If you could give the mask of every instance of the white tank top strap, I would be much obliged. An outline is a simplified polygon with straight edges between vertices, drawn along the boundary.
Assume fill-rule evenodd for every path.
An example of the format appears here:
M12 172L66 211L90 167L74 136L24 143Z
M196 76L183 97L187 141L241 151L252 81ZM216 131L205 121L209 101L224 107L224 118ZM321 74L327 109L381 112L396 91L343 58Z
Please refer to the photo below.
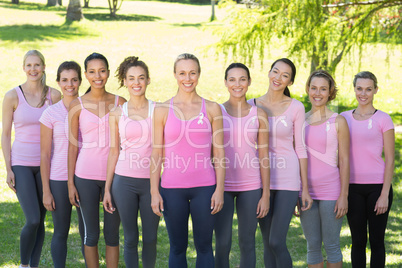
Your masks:
M81 108L84 109L83 103L81 97L78 97L78 99L81 105Z
M148 113L148 117L151 117L152 118L154 111L155 105L156 105L154 101L150 100L148 100L148 107L149 105Z
M128 117L128 110L127 105L128 107L127 103L129 102L125 102L124 104L120 106L121 110L121 118L124 114L125 117Z
M227 111L224 105L223 104L219 104L223 110L227 113Z

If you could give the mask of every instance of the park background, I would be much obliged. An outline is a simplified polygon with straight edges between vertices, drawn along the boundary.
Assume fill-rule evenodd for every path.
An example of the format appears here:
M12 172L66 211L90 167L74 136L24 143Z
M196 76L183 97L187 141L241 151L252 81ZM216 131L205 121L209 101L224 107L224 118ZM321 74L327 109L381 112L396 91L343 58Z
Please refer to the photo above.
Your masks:
M66 60L75 60L83 66L84 59L92 52L102 53L108 58L111 72L107 86L107 90L128 98L125 88L119 89L114 73L119 63L127 56L135 55L148 64L152 81L147 90L147 98L158 101L167 100L175 94L177 87L173 74L173 63L178 54L189 51L200 58L202 72L197 90L202 97L222 103L229 98L223 81L224 71L228 64L234 61L249 62L252 80L247 97L258 97L267 91L269 67L276 58L289 57L289 39L273 37L265 48L263 57L258 51L252 52L253 59L216 50L214 44L221 41L222 32L217 31L228 24L226 17L233 13L233 5L215 9L216 20L211 21L211 6L206 3L192 3L188 0L177 2L139 1L124 1L115 18L111 17L107 0L90 0L89 7L83 9L84 19L79 22L66 21L66 0L59 6L48 6L46 0L36 0L22 1L17 5L8 0L0 0L0 99L2 103L4 93L25 81L25 74L22 70L22 58L29 49L39 49L46 58L47 83L57 89L56 71L59 64ZM402 95L401 91L402 55L401 41L391 44L380 39L375 42L364 42L361 54L356 46L340 62L334 74L339 88L338 98L332 103L332 109L339 112L356 107L352 85L353 75L362 70L369 70L376 74L379 82L379 91L375 98L375 107L391 114L396 125L402 125ZM3 157L0 162L0 267L16 267L19 263L19 234L24 222L24 217L15 195L5 184L6 175ZM386 237L387 267L402 267L402 181L401 156L402 134L396 133L396 153L395 174L393 182L394 192L394 201L389 219ZM294 217L291 223L287 242L295 267L306 267L306 245L299 219ZM309 106L304 89L310 70L310 59L306 56L295 57L297 69L296 81L290 89L292 96ZM68 244L67 267L83 267L76 217L74 211ZM159 229L157 267L167 267L169 244L165 223L161 220ZM50 244L53 226L51 213L47 213L46 223L46 238L39 267L52 267ZM344 258L344 267L351 267L350 260L351 240L347 222L345 217L341 234L341 245ZM233 243L230 257L233 268L239 265L239 252L237 234L237 221L234 220ZM257 230L257 267L263 267L261 231ZM195 267L195 248L190 236L188 255L189 267ZM102 267L104 267L104 242L101 234L99 246ZM119 265L124 268L123 251L123 235L121 231L121 256ZM83 94L88 87L85 77L79 93ZM237 7L245 9L244 4Z

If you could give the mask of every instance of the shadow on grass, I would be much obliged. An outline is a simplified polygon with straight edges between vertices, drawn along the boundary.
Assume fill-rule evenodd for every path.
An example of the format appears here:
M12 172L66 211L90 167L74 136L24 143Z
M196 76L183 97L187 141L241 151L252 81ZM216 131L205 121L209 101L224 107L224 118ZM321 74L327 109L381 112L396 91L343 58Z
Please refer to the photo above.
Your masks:
M66 24L60 26L54 25L34 25L25 24L21 25L14 25L0 26L0 40L7 41L19 42L30 41L39 41L57 39L67 39L92 36L95 36L95 34L85 31L75 27L70 27Z
M84 12L84 15L85 19L93 21L154 21L161 20L161 18L156 16L140 15L135 14L129 15L127 15L117 14L116 17L112 17L109 13L95 13L85 14Z
M0 0L0 7L20 10L37 11L59 11L66 12L67 4L68 6L68 1L65 1L64 6L47 6L46 4L30 2L21 2L18 4L12 4L11 1ZM87 8L83 8L84 15L86 10L97 10L95 9L103 10L107 10L110 8L104 7L91 7Z
M176 23L171 25L174 25L172 26L179 27L194 27L198 28L202 26L204 26L200 23Z

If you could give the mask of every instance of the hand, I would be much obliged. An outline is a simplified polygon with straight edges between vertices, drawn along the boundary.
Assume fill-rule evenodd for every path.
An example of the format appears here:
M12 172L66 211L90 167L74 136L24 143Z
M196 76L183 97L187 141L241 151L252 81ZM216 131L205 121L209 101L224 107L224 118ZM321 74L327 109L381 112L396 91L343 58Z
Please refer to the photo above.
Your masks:
M340 196L336 202L335 206L334 213L336 213L336 219L342 218L348 211L348 201L347 197L343 196Z
M12 189L16 194L15 181L15 176L13 172L13 170L12 172L11 170L7 172L7 175L6 182L10 189Z
M388 196L385 196L381 194L377 201L375 206L374 211L376 211L376 215L384 214L388 209Z
M211 198L211 214L213 215L217 213L223 208L224 200L224 192L222 191L215 190Z
M52 193L48 192L50 193L44 193L43 196L43 204L45 208L49 211L53 211L57 208L55 208L55 202Z
M79 207L79 204L76 202L79 202L79 198L78 191L76 189L75 185L68 185L69 200L70 200L71 205L73 205L77 207Z
M259 201L257 207L257 218L263 218L268 214L270 205L270 198L269 196L265 196L263 195Z
M159 192L156 194L151 194L151 206L153 211L156 215L160 217L162 216L162 212L164 211L163 201L162 197Z
M300 199L298 199L297 202L295 209L293 213L294 216L299 217L300 217L301 206L300 205Z
M105 211L106 211L112 215L115 210L115 209L112 204L112 199L111 195L109 191L105 191L103 200L103 204Z
M301 211L305 211L311 208L313 201L308 191L307 190L303 190L302 193L302 198L301 196L302 202L301 207Z

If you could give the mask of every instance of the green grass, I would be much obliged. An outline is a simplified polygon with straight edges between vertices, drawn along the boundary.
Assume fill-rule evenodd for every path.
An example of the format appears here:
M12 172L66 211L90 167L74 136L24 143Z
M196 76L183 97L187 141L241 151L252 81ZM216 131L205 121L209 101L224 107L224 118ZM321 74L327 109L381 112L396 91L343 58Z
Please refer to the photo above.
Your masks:
M106 0L90 0L90 9L84 9L85 20L79 23L65 23L65 7L47 7L45 0L30 2L22 2L18 5L10 4L11 0L0 0L0 76L2 80L0 88L0 102L6 91L25 81L25 75L22 70L22 57L28 49L39 49L46 57L46 71L49 85L58 88L55 80L57 67L63 60L75 60L82 65L86 56L95 51L102 53L108 58L112 74L108 83L108 90L129 97L125 89L118 89L117 80L112 76L118 65L126 56L137 55L149 65L151 76L151 82L147 94L150 99L162 101L172 97L178 88L172 74L173 62L177 55L184 52L194 53L199 57L202 67L202 73L198 89L201 96L220 102L227 100L228 94L223 82L223 74L227 64L238 59L229 58L225 63L223 55L216 55L211 51L206 51L205 47L217 41L220 36L213 35L213 30L224 22L219 20L210 24L211 7L207 5L188 5L164 2L125 1L116 19L110 18ZM357 53L353 54L348 60L341 63L335 75L340 91L332 109L339 112L356 106L353 94L352 80L354 74L361 70L371 70L378 76L380 89L375 99L375 106L391 114L395 123L402 124L402 115L400 81L402 70L402 45L394 46L388 53L384 44L368 44L359 66ZM0 254L0 267L15 267L19 261L19 234L24 222L23 213L13 192L8 189L3 179L0 185L0 243L2 247ZM402 197L402 164L401 160L402 134L398 134L394 186L394 202L389 221L386 237L387 267L402 267L402 262ZM270 50L263 62L263 67L257 59L250 69L253 80L247 96L255 97L265 93L268 84L267 73L270 64L277 58L286 56L283 41L278 40L270 45ZM296 267L306 267L306 243L301 229L299 219L293 218L288 237L288 246ZM75 211L69 239L68 267L83 267ZM304 85L309 73L309 63L306 58L306 62L297 64L297 75L295 83L291 88L292 95L309 105L305 98ZM158 252L157 267L167 267L169 243L164 222L161 222L158 237ZM53 226L50 212L48 213L46 223L46 238L40 267L51 267L50 242ZM341 236L341 244L345 263L344 267L350 267L350 234L345 218ZM237 243L237 220L233 227L234 238L231 259L233 267L239 264L239 249ZM257 236L257 267L263 267L262 240L259 230ZM195 267L195 251L192 238L190 239L188 255L189 267ZM100 246L102 263L104 267L104 243L101 237ZM225 16L225 10L216 9L216 16L221 20ZM4 162L1 158L0 177L5 178ZM81 88L82 94L89 85L85 79ZM119 264L125 266L122 255Z

